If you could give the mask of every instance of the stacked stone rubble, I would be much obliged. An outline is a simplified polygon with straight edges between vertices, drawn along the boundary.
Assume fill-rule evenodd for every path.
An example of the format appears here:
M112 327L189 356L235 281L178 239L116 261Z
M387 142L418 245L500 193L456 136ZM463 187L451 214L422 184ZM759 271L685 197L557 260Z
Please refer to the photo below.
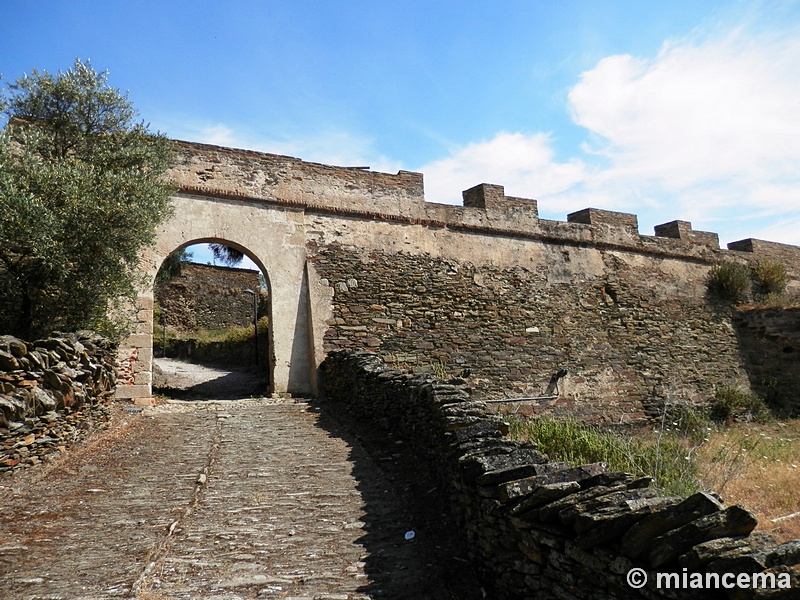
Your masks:
M104 423L108 418L108 404L115 385L115 347L105 339L91 332L80 332L76 334L58 334L30 343L11 336L0 336L0 473L10 471L41 462L48 456L64 451L68 444L83 437L93 424Z
M715 598L789 597L800 585L800 541L777 545L768 535L751 533L757 524L751 513L741 506L725 506L716 495L701 493L685 499L660 496L650 485L651 480L608 471L603 463L576 467L548 460L532 443L506 439L507 425L482 402L474 400L464 380L439 381L430 376L408 374L388 369L378 356L360 351L332 352L322 366L328 399L341 406L366 428L380 427L403 439L406 447L414 450L420 476L438 480L438 489L450 494L447 500L473 561L498 599ZM676 573L681 576L685 573L776 573L789 573L794 590L657 589L657 573ZM643 569L651 583L640 589L631 588L625 576L633 568Z

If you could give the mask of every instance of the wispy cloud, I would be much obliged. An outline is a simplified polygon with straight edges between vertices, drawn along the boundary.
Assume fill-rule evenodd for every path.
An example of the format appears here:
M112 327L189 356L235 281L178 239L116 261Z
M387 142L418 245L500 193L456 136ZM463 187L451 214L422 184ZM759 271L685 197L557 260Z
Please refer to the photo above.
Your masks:
M650 61L615 55L603 60L592 70L584 74L570 93L569 102L574 121L589 130L596 140L586 145L585 150L608 159L610 166L598 173L592 184L599 186L634 180L643 193L656 199L665 194L679 193L714 182L729 192L740 190L729 204L737 205L744 195L763 208L787 208L786 199L765 197L756 190L767 182L800 185L800 172L794 159L800 150L800 71L796 66L800 57L800 38L753 36L737 29L721 39L665 44L658 56ZM700 198L693 198L688 205L695 205Z
M541 211L565 211L591 206L636 212L647 226L677 218L695 221L695 228L716 228L728 242L736 237L762 237L800 245L798 228L775 225L776 221L800 222L800 68L800 29L783 28L767 33L742 26L726 32L708 33L665 43L656 57L642 58L624 55L606 57L581 76L569 93L567 108L575 124L587 130L587 140L566 163L555 161L548 134L501 133L490 140L455 149L450 156L423 166L429 199L456 201L452 192L480 182L501 183L509 194L539 198Z
M421 168L425 178L426 197L428 201L449 203L460 202L459 191L481 183L498 183L505 186L507 195L522 194L534 189L539 193L555 194L565 191L586 178L585 166L578 160L561 163L555 162L549 134L524 135L520 133L500 133L489 141L470 144L456 150L448 157L433 162Z

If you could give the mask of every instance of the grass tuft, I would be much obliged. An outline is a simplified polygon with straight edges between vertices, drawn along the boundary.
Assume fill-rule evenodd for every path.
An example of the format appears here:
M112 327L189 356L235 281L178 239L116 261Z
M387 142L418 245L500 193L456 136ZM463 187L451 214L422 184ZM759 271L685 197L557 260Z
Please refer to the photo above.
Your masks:
M663 432L653 440L646 439L582 424L572 420L559 421L541 418L528 420L511 419L511 435L517 439L529 439L535 441L541 450L553 459L566 461L576 465L597 462L606 462L611 470L628 472L637 477L648 476L653 478L656 487L665 494L688 495L699 489L695 464L691 460L692 448L688 447L684 439L672 432Z

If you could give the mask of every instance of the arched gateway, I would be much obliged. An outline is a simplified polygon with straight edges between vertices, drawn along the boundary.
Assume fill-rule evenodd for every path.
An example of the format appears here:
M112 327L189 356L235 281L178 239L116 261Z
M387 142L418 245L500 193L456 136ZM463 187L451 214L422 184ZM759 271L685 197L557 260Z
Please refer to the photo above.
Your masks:
M180 187L173 199L174 215L160 226L155 244L143 253L142 268L148 285L139 294L134 332L120 347L121 376L117 388L117 398L145 399L151 396L153 345L153 280L165 258L176 249L203 242L220 242L247 253L265 274L270 294L269 363L272 392L305 395L317 392L316 369L322 358L322 342L330 305L328 288L309 290L306 267L308 234L313 236L314 214L325 213L375 211L399 214L411 199L422 202L422 176L417 174L401 172L397 175L374 173L361 168L340 168L305 162L294 158L177 141L179 154L177 164L169 174Z

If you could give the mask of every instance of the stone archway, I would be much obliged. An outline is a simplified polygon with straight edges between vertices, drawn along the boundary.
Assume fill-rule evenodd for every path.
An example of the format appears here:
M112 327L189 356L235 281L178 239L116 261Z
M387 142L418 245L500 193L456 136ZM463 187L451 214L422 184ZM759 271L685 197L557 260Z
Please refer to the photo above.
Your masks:
M174 214L159 229L156 241L143 255L142 270L147 285L139 293L134 331L120 346L119 358L122 368L116 396L121 399L149 399L151 395L153 348L153 282L162 263L172 251L195 243L220 242L244 252L254 261L267 279L270 296L270 380L273 392L306 395L317 392L308 323L308 294L305 270L306 256L303 211L295 209L258 203L178 193L173 199Z

